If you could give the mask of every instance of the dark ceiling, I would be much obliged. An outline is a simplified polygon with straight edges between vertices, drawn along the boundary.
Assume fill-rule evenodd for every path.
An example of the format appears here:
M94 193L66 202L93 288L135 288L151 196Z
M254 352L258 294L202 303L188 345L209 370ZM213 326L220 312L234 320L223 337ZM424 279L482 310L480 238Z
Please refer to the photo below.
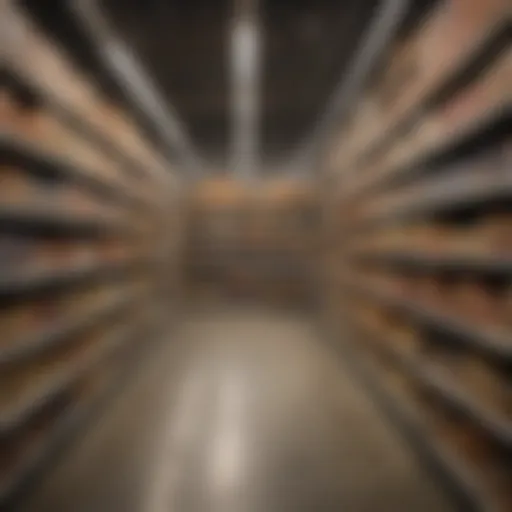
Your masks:
M209 160L213 167L224 167L229 149L230 92L229 75L229 30L234 0L105 0L101 3L112 24L136 52L149 72L156 80L165 96L174 107L185 124L193 144L203 158ZM284 159L311 131L323 110L356 47L357 43L377 4L377 0L260 0L260 8L263 37L262 113L261 122L263 161L268 164ZM28 1L32 10L87 68L97 74L101 69L93 52L77 34L81 31L69 18L65 1ZM116 89L103 72L101 82L113 95Z
M229 145L230 94L229 73L229 33L233 4L233 0L177 0L171 1L107 0L104 4L117 27L136 49L186 124L192 141L203 155L215 158L221 165L225 162ZM260 4L261 22L263 33L262 111L261 116L262 154L266 162L286 157L292 148L307 136L324 108L328 97L332 92L375 5L375 0L287 0L262 0Z

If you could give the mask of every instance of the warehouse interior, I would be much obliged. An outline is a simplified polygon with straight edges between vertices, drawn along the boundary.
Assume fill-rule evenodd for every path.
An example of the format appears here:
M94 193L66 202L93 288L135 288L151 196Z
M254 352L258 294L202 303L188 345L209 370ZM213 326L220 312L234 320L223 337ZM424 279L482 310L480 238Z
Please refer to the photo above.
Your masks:
M507 0L0 0L0 512L510 512L512 504L512 8Z

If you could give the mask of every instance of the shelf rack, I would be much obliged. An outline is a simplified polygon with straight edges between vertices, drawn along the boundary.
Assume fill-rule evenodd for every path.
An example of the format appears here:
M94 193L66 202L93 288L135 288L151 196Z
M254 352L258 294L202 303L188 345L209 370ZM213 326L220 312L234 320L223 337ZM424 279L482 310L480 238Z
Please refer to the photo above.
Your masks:
M500 445L504 449L512 452L512 420L505 415L495 411L470 395L461 385L454 381L453 376L448 375L446 370L436 368L434 364L404 349L396 347L391 335L384 333L361 322L355 324L353 328L363 336L375 339L384 357L390 358L413 380L440 399L446 404L459 412L463 413L487 431Z
M358 284L339 283L349 289L349 293L373 298L381 304L400 310L421 321L425 322L454 335L460 337L461 342L506 361L512 361L512 346L510 342L510 331L505 327L500 326L484 327L475 323L470 317L462 317L456 314L447 313L445 308L422 303L406 296L401 296L372 283Z
M169 310L176 301L175 265L180 249L180 226L182 217L181 182L175 170L146 140L143 131L119 105L112 104L92 79L88 81L76 65L73 47L64 55L14 1L2 6L1 35L2 53L0 173L0 367L0 509L16 505L45 469L102 408L107 407L114 390L120 388L151 347L150 340L161 337L168 327Z
M363 351L359 351L348 344L341 345L337 341L337 347L340 351L342 358L347 362L347 367L375 399L378 405L409 442L419 456L427 465L452 498L458 509L470 512L497 512L501 510L495 506L493 498L482 484L478 477L448 445L434 436L425 425L425 419L421 411L410 398L404 397L402 393L386 380L381 367ZM353 332L354 339L360 340L360 334ZM348 329L348 321L345 329Z
M502 462L512 451L512 372L512 169L510 127L512 108L510 81L512 74L512 20L507 2L492 2L439 0L424 20L393 41L349 121L324 156L324 231L327 267L325 290L334 339L348 363L422 456L443 479L464 510L503 512L510 510L512 495L510 488L502 489L493 478L499 474L511 481L510 467ZM485 458L485 464L475 459L476 452Z
M121 349L111 351L90 373L86 381L67 390L72 396L76 394L76 399L70 401L58 396L55 402L49 402L39 413L40 417L47 414L47 408L51 410L65 402L56 419L49 428L41 429L42 434L33 442L29 444L29 449L23 451L17 462L16 466L8 478L3 480L0 489L0 499L7 507L19 503L35 481L72 444L75 438L100 416L126 384L149 352L148 347L137 342L142 339L146 342L150 339L150 348L156 348L166 329L165 317L160 310L160 314L131 332L124 340ZM33 420L34 428L38 426L38 417ZM21 432L22 438L25 432Z
M466 253L455 251L423 251L413 248L406 247L397 249L397 248L368 250L354 250L353 258L377 263L392 268L423 268L429 270L469 272L476 272L497 275L512 275L512 255L496 256L492 254Z
M92 170L64 155L57 155L45 148L43 144L31 140L14 133L1 133L0 138L0 152L4 161L15 163L24 163L34 172L39 172L46 175L60 175L89 189L94 192L109 197L130 208L138 207L148 209L152 208L149 198L145 198L132 187L122 181L114 180L104 173Z

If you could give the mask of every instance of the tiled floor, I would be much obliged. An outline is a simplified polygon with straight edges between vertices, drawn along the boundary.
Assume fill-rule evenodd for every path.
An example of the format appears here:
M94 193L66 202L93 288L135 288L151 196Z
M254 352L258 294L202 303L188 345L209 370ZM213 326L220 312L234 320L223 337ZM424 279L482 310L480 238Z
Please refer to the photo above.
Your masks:
M391 426L380 415L374 404L343 370L306 316L299 314L229 309L191 314L176 334L154 355L103 418L44 480L24 509L28 512L338 512L446 512L452 510L443 494Z

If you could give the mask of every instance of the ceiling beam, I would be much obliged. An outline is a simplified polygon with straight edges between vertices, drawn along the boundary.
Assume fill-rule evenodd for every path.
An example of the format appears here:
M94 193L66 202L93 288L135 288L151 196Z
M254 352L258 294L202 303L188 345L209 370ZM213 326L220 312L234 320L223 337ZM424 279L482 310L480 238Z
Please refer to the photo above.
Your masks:
M304 162L309 162L311 167L316 167L315 163L335 133L338 132L343 122L347 120L351 111L354 107L376 65L397 32L408 11L409 0L381 0L377 10L362 36L358 47L352 60L344 71L343 75L330 99L324 112L317 122L312 131L291 154L289 169L296 165L302 167Z
M261 38L258 8L258 0L235 0L230 36L231 95L232 100L231 115L231 154L230 158L232 172L240 178L250 178L256 173L260 160L260 134L259 126L261 105L260 104L260 76Z
M112 28L109 24L96 0L79 0L71 3L73 10L89 38L90 43L94 46L113 78L123 90L128 100L147 120L153 129L162 147L162 151L169 160L174 161L194 174L199 173L201 168L200 158L192 146L185 128L176 111L160 93L151 78L140 63L132 49Z

